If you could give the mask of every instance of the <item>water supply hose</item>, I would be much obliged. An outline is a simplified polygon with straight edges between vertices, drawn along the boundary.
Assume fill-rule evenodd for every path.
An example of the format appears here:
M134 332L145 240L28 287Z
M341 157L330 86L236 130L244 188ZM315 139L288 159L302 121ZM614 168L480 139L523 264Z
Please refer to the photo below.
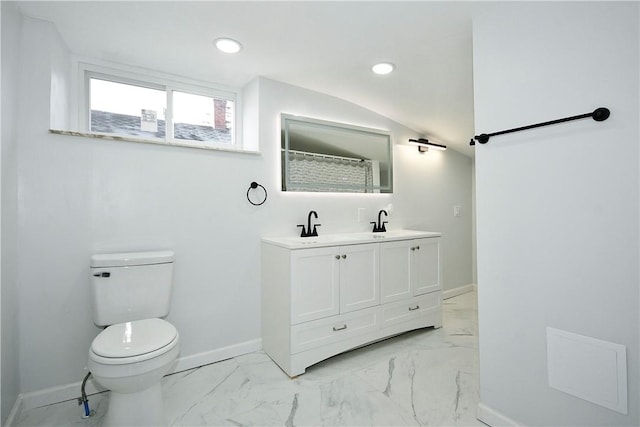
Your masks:
M88 379L91 374L89 371L82 381L81 390L81 396L78 400L78 405L82 404L84 408L84 415L81 417L84 419L94 416L96 411L90 410L87 396L85 390L86 383Z

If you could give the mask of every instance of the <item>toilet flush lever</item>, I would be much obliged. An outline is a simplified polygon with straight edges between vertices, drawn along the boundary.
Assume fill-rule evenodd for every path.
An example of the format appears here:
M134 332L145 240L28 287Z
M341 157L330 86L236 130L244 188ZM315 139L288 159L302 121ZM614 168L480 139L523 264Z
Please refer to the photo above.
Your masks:
M100 273L97 273L92 276L96 277L101 277L106 278L110 277L110 272L104 272Z

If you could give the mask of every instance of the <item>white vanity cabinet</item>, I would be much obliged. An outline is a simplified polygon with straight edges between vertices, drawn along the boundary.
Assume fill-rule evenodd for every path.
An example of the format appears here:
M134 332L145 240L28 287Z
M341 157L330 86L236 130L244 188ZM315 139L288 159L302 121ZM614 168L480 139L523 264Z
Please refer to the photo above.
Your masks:
M261 247L262 293L262 348L290 377L300 375L311 365L352 348L409 330L430 326L441 327L441 305L439 233L401 231L377 237L367 233L311 238L264 238Z
M297 324L372 306L379 304L378 267L379 248L377 244L360 244L341 247L325 247L310 249L294 250L290 252L291 270L291 324Z
M402 240L390 242L381 245L380 285L381 289L381 303L392 302L427 293L441 290L440 277L440 269L439 238L422 238L413 240Z
M412 275L411 279L413 292L415 296L436 291L441 291L440 264L440 250L439 239L417 239L412 241L412 245L410 250L412 254L412 262L411 269Z

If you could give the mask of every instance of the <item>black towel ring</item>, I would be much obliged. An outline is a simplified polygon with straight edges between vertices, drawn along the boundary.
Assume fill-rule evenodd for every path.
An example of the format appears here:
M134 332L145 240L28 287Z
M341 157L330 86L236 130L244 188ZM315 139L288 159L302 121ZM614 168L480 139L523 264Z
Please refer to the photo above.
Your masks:
M247 191L247 198L249 202L250 203L255 206L259 206L263 204L267 199L267 191L264 186L261 185L254 181L255 182L251 182L250 186ZM249 192L253 189L255 189L259 187L264 191L264 197L262 201L258 203L253 202L249 197Z

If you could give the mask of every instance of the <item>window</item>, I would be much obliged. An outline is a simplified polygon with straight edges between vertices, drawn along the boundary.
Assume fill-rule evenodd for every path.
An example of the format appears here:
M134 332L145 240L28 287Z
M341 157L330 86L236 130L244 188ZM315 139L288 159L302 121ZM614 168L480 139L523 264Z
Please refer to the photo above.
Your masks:
M140 139L205 148L239 149L236 143L236 94L199 86L173 82L152 77L148 79L104 73L86 69L84 70L85 106L81 110L81 118L84 122L86 131L93 134L112 135L133 139Z
M167 103L166 91L94 78L90 78L90 129L91 133L109 133L142 137L166 138L165 126L165 115Z
M232 139L232 130L234 105L233 101L177 91L173 91L173 126L174 138L178 139L202 141L226 144L230 144Z

